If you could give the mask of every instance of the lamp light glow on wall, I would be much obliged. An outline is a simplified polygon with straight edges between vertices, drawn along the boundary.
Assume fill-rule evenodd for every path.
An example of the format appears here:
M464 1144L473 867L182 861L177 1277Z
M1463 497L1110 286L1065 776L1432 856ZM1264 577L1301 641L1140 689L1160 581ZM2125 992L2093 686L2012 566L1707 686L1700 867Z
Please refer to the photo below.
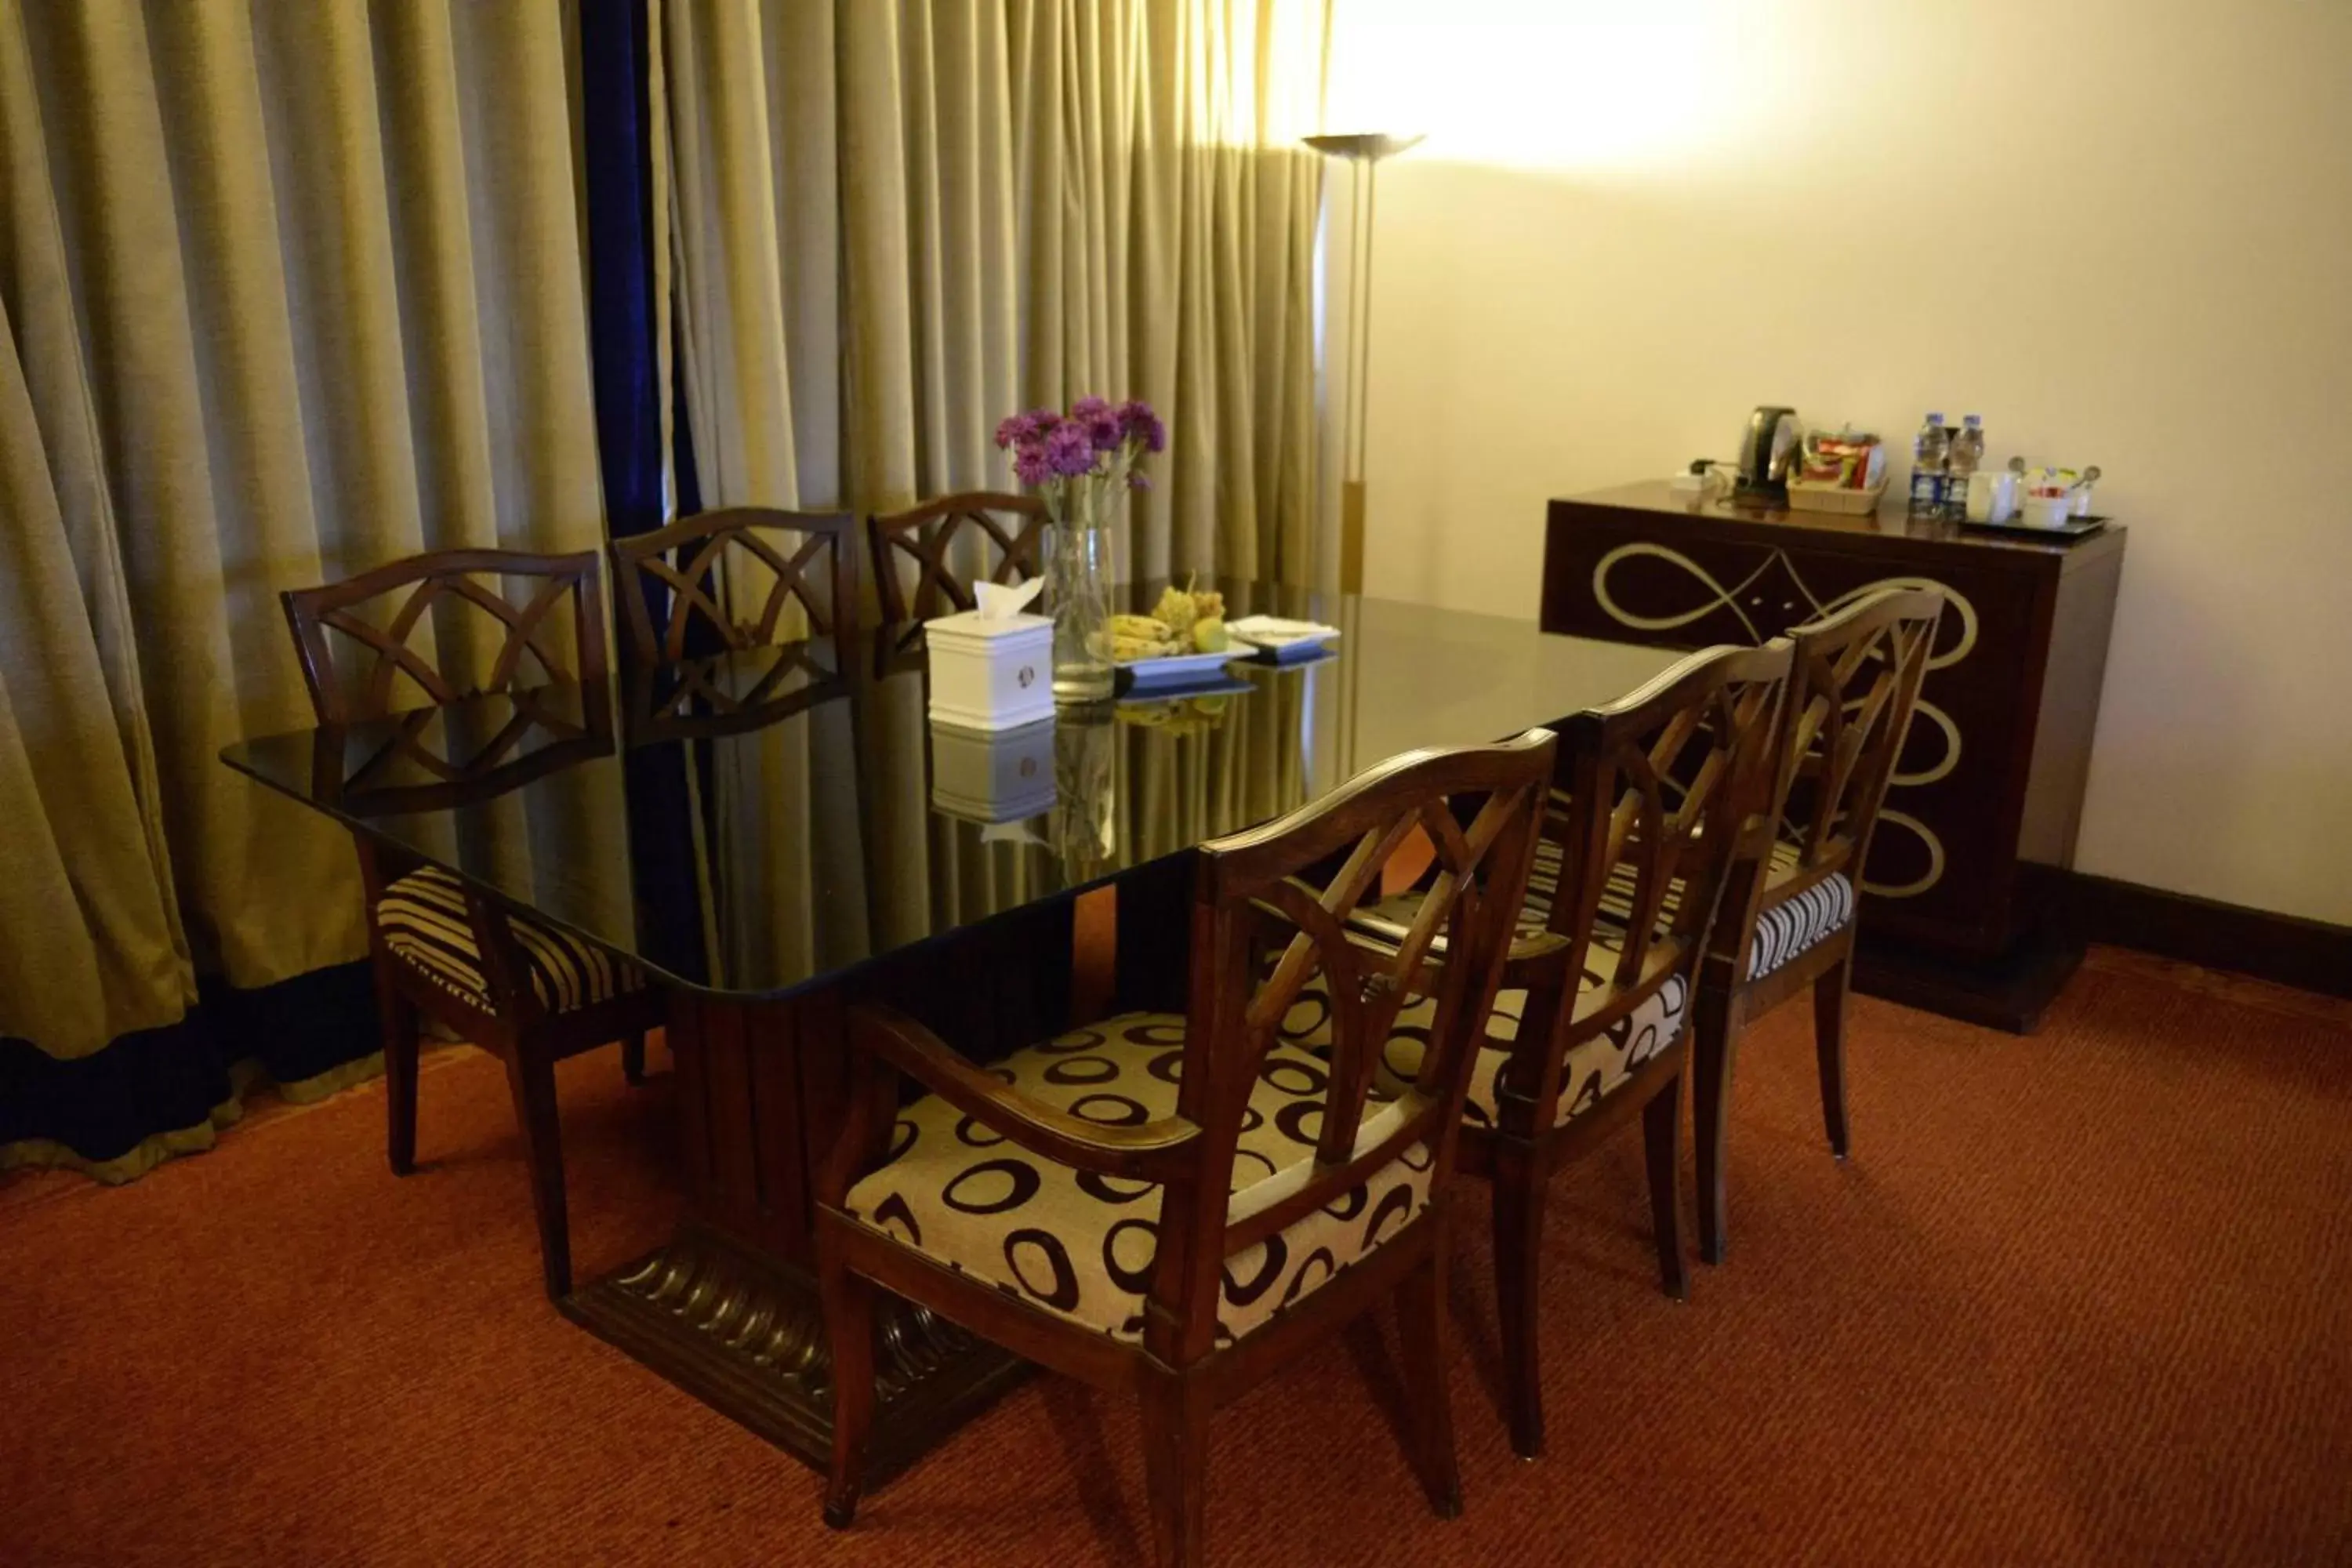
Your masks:
M1566 173L1584 181L1629 184L1684 177L1695 165L1742 160L1760 134L1784 141L1818 120L1822 93L1853 90L1862 84L1825 79L1816 49L1771 48L1769 71L1757 67L1764 45L1789 35L1778 13L1728 0L1337 0L1334 5L1322 124L1378 124L1409 103L1412 121L1433 133L1430 153L1450 163Z
M1364 474L1370 340L1370 276L1377 165L1381 161L1418 144L1424 138L1379 133L1308 135L1305 143L1329 156L1343 159L1351 166L1350 232L1348 242L1347 353L1341 401L1341 501L1339 583L1342 593L1360 594L1363 584L1366 492Z

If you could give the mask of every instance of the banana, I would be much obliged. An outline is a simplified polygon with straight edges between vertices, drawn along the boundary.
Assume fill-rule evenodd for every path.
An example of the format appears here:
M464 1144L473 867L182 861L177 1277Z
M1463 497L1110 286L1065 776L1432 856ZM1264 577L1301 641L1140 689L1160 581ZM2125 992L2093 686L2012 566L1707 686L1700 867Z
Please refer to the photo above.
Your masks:
M1176 651L1178 646L1171 639L1133 637L1114 632L1111 640L1112 658L1122 663L1166 656Z
M1109 626L1114 636L1159 641L1172 641L1175 635L1174 627L1165 621L1152 616L1126 614L1115 614L1109 617Z

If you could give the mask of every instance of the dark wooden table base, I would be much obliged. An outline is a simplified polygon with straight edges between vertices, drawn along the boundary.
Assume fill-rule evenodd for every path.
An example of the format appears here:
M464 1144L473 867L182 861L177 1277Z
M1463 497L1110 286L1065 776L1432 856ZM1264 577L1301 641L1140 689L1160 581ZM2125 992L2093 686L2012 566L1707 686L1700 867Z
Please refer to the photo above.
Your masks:
M822 1473L830 1462L832 1435L831 1358L814 1282L799 1269L734 1245L716 1231L688 1224L664 1247L575 1291L562 1303L565 1316ZM1027 1364L909 1304L884 1310L877 1369L879 1401L870 1448L869 1470L878 1479L901 1470L1026 1373Z

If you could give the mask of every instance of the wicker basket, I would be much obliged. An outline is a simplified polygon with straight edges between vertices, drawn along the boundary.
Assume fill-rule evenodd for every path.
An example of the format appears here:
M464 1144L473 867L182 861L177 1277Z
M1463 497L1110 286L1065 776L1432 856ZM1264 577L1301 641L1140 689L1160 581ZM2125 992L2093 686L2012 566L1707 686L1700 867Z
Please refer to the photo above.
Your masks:
M1792 479L1788 483L1789 503L1792 509L1848 515L1864 515L1875 511L1886 488L1885 481L1868 489L1857 489L1833 484Z

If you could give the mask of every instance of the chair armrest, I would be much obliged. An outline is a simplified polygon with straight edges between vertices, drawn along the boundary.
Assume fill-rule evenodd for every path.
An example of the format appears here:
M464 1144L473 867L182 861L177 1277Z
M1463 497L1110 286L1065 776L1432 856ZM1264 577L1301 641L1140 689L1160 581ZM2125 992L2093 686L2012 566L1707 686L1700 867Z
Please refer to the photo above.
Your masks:
M967 1061L919 1023L894 1009L877 1004L858 1004L848 1010L848 1031L852 1050L884 1060L966 1115L1027 1151L1078 1170L1160 1184L1189 1173L1201 1127L1177 1116L1129 1127L1107 1127L1048 1106Z

